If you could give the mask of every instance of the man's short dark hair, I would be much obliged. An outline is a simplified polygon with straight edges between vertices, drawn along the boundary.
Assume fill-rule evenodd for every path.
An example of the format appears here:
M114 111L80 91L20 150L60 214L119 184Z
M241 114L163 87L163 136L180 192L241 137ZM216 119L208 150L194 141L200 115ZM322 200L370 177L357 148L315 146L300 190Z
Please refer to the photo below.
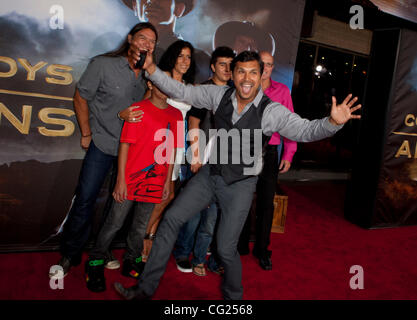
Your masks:
M217 59L221 57L230 58L234 59L236 55L233 50L229 47L223 46L219 46L221 47L217 47L213 52L211 56L210 65L215 65L217 61Z
M260 67L260 71L261 75L262 75L264 67L264 64L260 57L260 56L257 52L253 51L243 51L234 58L231 64L231 69L233 73L237 62L243 62L256 61L258 62Z

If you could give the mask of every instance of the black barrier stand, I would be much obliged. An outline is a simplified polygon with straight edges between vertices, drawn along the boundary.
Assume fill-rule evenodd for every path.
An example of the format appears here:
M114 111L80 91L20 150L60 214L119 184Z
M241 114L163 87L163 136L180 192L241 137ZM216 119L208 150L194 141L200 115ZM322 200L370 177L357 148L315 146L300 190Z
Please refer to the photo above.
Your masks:
M345 204L345 216L348 220L365 228L381 228L417 224L416 204L412 202L413 194L406 194L410 188L416 190L417 184L410 175L404 172L410 167L415 166L417 161L413 148L409 156L397 153L401 148L401 135L405 135L413 144L415 139L412 126L404 123L405 119L416 112L417 94L405 79L411 76L411 66L417 62L417 33L404 29L386 29L374 31L372 42L371 60L367 85L363 107L359 137L354 153L353 169Z

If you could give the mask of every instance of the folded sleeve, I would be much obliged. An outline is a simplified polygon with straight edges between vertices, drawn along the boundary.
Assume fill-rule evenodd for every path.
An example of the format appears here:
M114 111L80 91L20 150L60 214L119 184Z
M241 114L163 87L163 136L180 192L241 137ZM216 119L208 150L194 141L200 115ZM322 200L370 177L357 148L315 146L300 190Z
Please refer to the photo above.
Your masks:
M100 59L97 57L91 60L88 65L77 84L77 88L81 97L88 101L92 100L94 98L99 87L102 76L102 64Z

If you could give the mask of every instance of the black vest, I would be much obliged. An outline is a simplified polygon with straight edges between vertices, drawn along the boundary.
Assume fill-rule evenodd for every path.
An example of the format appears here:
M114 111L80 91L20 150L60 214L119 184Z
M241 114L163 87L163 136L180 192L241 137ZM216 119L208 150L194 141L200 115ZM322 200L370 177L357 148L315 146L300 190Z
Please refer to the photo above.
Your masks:
M232 117L234 109L231 100L231 96L235 88L229 88L225 93L214 115L215 126L217 130L224 129L228 132L234 132L239 135L239 140L240 148L238 149L233 144L233 138L229 138L227 142L227 154L228 160L226 164L221 164L221 152L220 138L217 136L217 145L216 164L210 164L210 171L211 175L221 175L226 183L229 184L248 178L255 175L249 175L243 171L246 168L252 168L254 163L244 164L242 150L250 151L250 156L257 158L263 150L268 138L262 134L262 145L257 148L258 153L254 156L255 148L255 129L262 129L261 123L264 110L272 101L264 94L257 108L252 104L243 116L234 124L232 122ZM249 129L249 135L250 139L242 140L242 129ZM232 163L233 155L237 157L236 150L240 150L239 163Z

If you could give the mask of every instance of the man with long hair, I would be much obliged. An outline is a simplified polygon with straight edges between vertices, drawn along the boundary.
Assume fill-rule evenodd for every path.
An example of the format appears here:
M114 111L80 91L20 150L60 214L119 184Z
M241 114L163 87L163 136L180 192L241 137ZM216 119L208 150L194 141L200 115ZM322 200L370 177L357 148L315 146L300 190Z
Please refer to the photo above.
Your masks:
M136 61L133 54L137 54L138 49L153 53L157 39L157 31L151 23L139 23L132 28L123 43L117 50L94 57L90 62L77 84L74 96L74 108L81 133L81 147L87 151L82 166L72 205L64 225L60 246L61 258L58 264L63 268L64 276L68 273L70 267L80 264L82 251L88 240L93 219L93 210L96 199L106 177L117 158L118 147L123 121L136 122L140 121L141 115L141 110L133 111L134 107L129 107L133 102L142 100L145 92L145 82L141 75L142 70L135 67Z

